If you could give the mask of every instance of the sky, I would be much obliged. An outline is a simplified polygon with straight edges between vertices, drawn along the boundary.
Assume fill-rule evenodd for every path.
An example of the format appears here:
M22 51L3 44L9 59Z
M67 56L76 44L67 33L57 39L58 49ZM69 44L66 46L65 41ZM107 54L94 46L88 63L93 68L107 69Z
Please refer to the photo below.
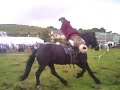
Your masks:
M75 28L80 29L78 28L87 29L96 28L100 28L102 27L106 29L106 31L111 31L114 33L119 33L120 35L120 0L0 0L0 24L18 24L34 26L45 27L49 26L53 26L57 28L60 28L61 24L62 23L57 20L61 17L64 17L71 22L71 25Z

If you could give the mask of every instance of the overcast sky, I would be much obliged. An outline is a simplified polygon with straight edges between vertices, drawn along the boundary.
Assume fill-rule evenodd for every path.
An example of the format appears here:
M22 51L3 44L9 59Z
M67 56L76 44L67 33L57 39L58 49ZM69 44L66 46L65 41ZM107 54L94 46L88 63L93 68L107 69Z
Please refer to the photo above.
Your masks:
M60 17L66 17L71 23L73 27L78 29L81 28L85 29L98 28L104 27L107 31L110 31L115 32L120 34L120 0L0 0L0 24L18 24L27 25L38 26L42 27L53 26L57 28L60 28L61 24L58 20Z

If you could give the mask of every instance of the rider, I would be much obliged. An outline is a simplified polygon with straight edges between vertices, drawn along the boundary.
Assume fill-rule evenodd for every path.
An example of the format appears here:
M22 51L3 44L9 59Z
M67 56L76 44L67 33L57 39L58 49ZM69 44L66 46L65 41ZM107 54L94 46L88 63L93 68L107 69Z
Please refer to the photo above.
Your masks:
M65 20L65 17L61 17L60 19L59 17L59 22L60 20L62 24L60 29L63 33L65 36L68 42L69 41L73 47L77 47L81 53L86 53L86 51L82 51L80 46L83 45L84 45L87 50L87 46L85 45L85 41L81 38L79 32L77 32L77 30L73 28L70 24L70 20L69 22L66 18Z

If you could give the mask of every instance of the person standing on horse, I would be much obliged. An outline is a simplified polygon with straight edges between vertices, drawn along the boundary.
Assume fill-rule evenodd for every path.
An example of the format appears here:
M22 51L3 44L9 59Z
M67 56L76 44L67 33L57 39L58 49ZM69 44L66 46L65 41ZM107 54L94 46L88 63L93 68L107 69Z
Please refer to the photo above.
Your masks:
M65 36L67 41L70 42L73 47L77 47L81 53L86 53L87 51L87 46L85 45L85 41L80 37L80 33L75 29L71 26L70 21L69 22L66 18L65 20L65 17L61 17L60 19L59 17L59 22L60 20L62 24L60 29L63 33Z

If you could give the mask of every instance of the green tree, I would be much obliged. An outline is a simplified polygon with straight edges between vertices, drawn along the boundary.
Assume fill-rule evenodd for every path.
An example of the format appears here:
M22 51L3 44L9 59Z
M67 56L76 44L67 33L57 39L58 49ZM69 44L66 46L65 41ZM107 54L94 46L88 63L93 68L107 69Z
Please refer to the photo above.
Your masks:
M100 32L105 33L106 31L103 27L99 29L99 28L86 29L84 29L80 28L79 31L80 33L89 32Z
M106 30L103 28L104 27L100 28L100 32L104 32L105 34Z
M50 31L51 30L43 30L38 34L40 34L40 38L44 40L46 42L50 41L50 35L49 37Z

